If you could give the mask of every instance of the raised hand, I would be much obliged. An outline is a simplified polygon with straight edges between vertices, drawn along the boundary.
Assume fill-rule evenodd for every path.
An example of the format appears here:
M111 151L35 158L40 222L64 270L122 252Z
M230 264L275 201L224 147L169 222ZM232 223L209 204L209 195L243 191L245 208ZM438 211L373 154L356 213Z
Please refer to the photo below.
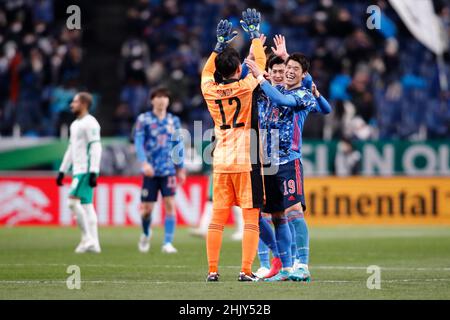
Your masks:
M286 60L289 56L289 55L286 48L286 44L285 37L281 35L275 35L275 36L273 39L273 40L275 44L275 48L273 47L271 47L272 51L276 56L280 57L284 60Z
M248 33L251 39L259 38L260 36L260 32L259 32L261 20L261 16L260 12L256 11L256 9L252 9L248 8L247 10L242 12L242 19L240 23L244 31Z
M245 59L244 62L248 67L250 71L256 79L259 75L263 74L263 72L264 71L260 70L255 61L249 59Z
M214 51L220 54L237 35L237 31L232 31L232 23L227 20L221 20L217 26L216 34L217 38L217 42Z
M321 94L320 93L318 89L317 88L316 84L313 81L311 90L313 94L316 98L319 98Z

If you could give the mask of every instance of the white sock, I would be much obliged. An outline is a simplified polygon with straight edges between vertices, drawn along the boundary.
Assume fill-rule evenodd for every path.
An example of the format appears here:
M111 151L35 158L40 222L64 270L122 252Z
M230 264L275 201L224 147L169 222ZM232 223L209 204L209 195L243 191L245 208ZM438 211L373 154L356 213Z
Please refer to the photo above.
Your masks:
M233 214L235 223L236 231L236 233L243 233L244 227L244 223L243 219L242 210L241 208L237 206L233 206L232 209Z
M81 204L80 199L69 198L69 208L74 212L76 217L77 223L81 231L81 241L85 241L89 239L90 237L89 231L87 227L87 215L86 211Z
M82 205L85 210L87 214L87 227L89 235L95 240L97 246L98 244L99 246L98 227L98 221L95 209L93 205L94 204L85 204L83 205Z
M205 205L205 208L204 213L200 220L199 227L200 230L206 234L208 230L208 227L210 223L212 216L213 209L213 205L212 201L207 201Z

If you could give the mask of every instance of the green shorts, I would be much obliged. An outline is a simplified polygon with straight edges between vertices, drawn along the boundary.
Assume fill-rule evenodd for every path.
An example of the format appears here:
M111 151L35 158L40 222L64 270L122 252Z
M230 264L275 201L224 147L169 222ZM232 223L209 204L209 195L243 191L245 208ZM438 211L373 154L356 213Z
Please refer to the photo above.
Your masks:
M94 188L89 185L89 175L88 173L86 174L78 174L73 176L73 178L70 189L70 196L72 196L80 199L82 205L83 204L91 204L93 201L93 194Z

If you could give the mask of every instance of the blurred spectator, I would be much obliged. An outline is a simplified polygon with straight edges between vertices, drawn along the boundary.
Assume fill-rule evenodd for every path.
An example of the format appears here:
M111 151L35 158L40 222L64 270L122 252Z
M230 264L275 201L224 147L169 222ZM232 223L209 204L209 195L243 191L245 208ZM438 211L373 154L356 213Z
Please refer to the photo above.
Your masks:
M128 36L122 45L120 71L121 89L117 94L117 102L113 117L116 134L127 136L138 113L147 106L147 97L152 88L162 85L169 87L173 93L171 111L180 116L182 123L191 130L193 120L201 120L211 125L211 120L200 93L199 72L214 45L216 24L222 17L231 20L238 31L241 11L250 6L262 10L264 19L260 29L268 36L268 46L272 45L272 36L279 33L285 35L289 52L302 51L311 58L311 73L317 85L333 106L333 115L322 120L311 118L311 124L305 126L303 138L403 139L448 138L450 134L449 92L442 92L439 87L438 72L434 55L419 43L409 32L386 0L318 0L265 0L261 1L215 0L190 1L170 0L132 0L124 14L127 24ZM55 0L2 0L0 4L0 134L11 134L15 122L22 127L22 132L41 135L58 134L60 124L67 123L69 97L79 88L83 58L80 31L70 31L60 27L55 19ZM382 21L380 30L370 30L366 27L367 7L374 4L381 8ZM448 1L434 0L434 5L450 36L450 5ZM243 58L248 53L249 41L245 34L241 32L233 44ZM450 80L449 52L444 55L446 66L445 72Z
M5 0L0 3L0 134L5 135L11 134L14 125L18 125L22 134L38 136L59 134L59 126L63 117L58 112L68 111L70 100L73 96L73 92L69 95L62 93L66 89L67 83L71 83L71 90L76 91L80 79L82 58L81 35L79 31L70 31L63 27L55 27L54 14L54 0Z
M352 142L348 139L342 139L338 142L336 155L335 160L335 174L338 176L349 176L356 175L360 174L361 166L361 153L354 149Z
M185 125L196 119L205 119L206 109L200 95L198 83L199 69L209 54L215 41L214 29L219 18L228 18L239 29L238 22L241 11L249 6L255 6L264 13L264 28L267 32L269 45L274 34L281 33L286 36L289 52L302 51L311 57L312 75L318 85L335 107L331 120L317 121L313 117L310 125L305 126L304 137L320 138L321 132L323 137L345 137L363 140L381 138L414 138L422 125L427 125L429 134L450 135L450 131L444 128L449 120L439 121L437 115L447 113L435 96L426 103L421 103L421 109L410 103L410 98L418 101L434 96L430 86L420 86L424 79L430 80L437 73L425 67L426 60L420 58L426 50L410 36L387 1L343 1L323 0L239 1L207 0L198 2L170 0L153 1L137 0L127 13L130 29L130 37L124 45L129 47L133 43L139 43L140 50L135 51L146 53L138 58L145 74L145 84L151 88L162 84L170 87L174 94L172 105L173 112L180 116ZM371 31L366 28L366 8L375 2L381 9L384 20L380 30ZM445 24L450 25L449 4L441 3L437 8ZM133 102L122 99L118 111L133 114L129 109ZM234 44L245 57L248 47L243 38ZM127 68L123 76L125 90L128 86L128 78L133 75L133 69ZM421 116L424 112L423 107L434 111L426 117ZM130 64L130 55L123 55L124 64ZM131 98L138 100L138 96Z

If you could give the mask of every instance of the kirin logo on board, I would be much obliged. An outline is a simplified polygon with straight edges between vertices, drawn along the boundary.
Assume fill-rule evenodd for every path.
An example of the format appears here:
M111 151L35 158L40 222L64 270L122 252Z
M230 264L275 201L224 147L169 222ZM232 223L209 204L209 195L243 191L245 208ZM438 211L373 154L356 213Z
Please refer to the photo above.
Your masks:
M6 225L11 226L30 221L39 221L45 223L52 221L52 214L44 210L50 205L50 201L44 192L39 188L20 182L2 182L0 185L0 220L5 220Z

